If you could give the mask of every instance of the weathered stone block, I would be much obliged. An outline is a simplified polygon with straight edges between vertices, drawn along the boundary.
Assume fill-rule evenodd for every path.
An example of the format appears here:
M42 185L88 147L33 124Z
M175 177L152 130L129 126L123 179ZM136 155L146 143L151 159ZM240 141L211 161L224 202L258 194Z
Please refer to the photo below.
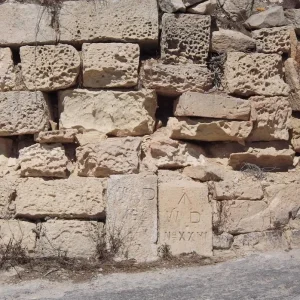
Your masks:
M288 58L285 62L284 66L285 68L285 74L286 82L289 84L291 91L288 98L293 111L300 111L300 78L298 70L298 66L295 60L291 58Z
M46 95L40 92L31 92L23 91L21 92L6 92L0 93L0 117L1 121L0 128L0 136L20 135L27 134L33 134L37 132L47 130L49 126L50 112Z
M210 118L233 119L240 120L249 120L250 116L250 102L247 100L243 100L241 99L220 94L207 94L192 92L186 92L177 99L174 103L174 115L177 116L205 117Z
M172 14L164 14L162 20L161 52L161 58L166 63L192 63L205 64L208 56L210 36L210 30L211 20L210 16L207 16L183 14L176 15Z
M141 138L136 138L129 137L125 138L111 138L98 143L77 148L76 152L78 173L79 176L83 176L106 177L115 174L126 174L137 173L139 168L140 156Z
M24 83L29 90L54 91L54 90L63 89L73 86L76 82L80 69L80 56L76 49L72 46L59 44L60 45L36 46L25 46L20 48L20 52L22 68L22 75Z
M44 131L40 132L36 134L35 135L35 141L39 143L74 143L75 141L75 137L78 131L75 129L60 129L62 130Z
M218 249L223 250L230 249L231 246L233 242L233 236L230 234L225 232L219 235L213 235L213 247L214 249Z
M208 0L203 2L187 8L187 12L190 13L205 15L212 15L217 7L217 0Z
M76 141L80 146L84 146L90 144L97 144L97 143L107 139L108 138L107 135L102 133L98 131L86 131L88 132L84 132L76 134Z
M149 134L153 132L155 123L155 114L157 106L155 91L149 90L145 90L124 92L116 91L90 91L76 89L78 90L67 90L59 93L60 128L74 128L88 130L97 130L104 133L116 136L135 136Z
M277 95L282 96L288 96L290 90L288 85L282 80L282 58L277 54L262 54L258 53L248 54L240 52L229 52L227 56L227 60L225 64L224 73L226 85L230 94L234 94L238 96L247 96L258 95L273 96Z
M151 261L157 258L157 221L157 177L154 175L141 175L113 176L108 180L107 201L107 210L106 233L108 241L112 238L118 238L121 243L116 255L117 259L123 258L134 259L139 262ZM112 247L111 242L108 242L109 249Z
M54 177L63 178L67 176L67 166L68 160L65 154L64 148L59 144L36 144L24 148L19 151L19 161L21 169L21 176L26 177Z
M291 122L292 132L292 136L291 143L295 152L299 153L300 151L300 120L295 118L292 118Z
M213 79L212 74L205 66L193 64L172 65L164 64L158 61L152 59L147 61L143 65L141 73L142 82L144 87L152 89L155 89L158 94L169 96L177 96L187 91L192 91L199 92L208 91L212 86Z
M218 181L223 180L224 176L225 170L222 166L216 164L212 164L205 162L206 163L201 163L201 165L185 167L182 173L182 174L194 179L199 180L202 182L211 181Z
M284 14L286 18L287 19L289 24L290 24L294 27L297 34L298 36L300 33L300 23L299 19L300 15L300 10L298 9L289 9L285 10ZM297 2L298 4L299 7L299 2Z
M143 1L131 0L124 0L120 1L108 0L109 1L95 3L90 1L69 1L63 2L59 15L60 33L60 41L71 43L79 43L92 41L95 42L120 41L133 42L148 46L157 46L158 40L158 9L156 0Z
M6 219L14 216L15 212L15 207L16 187L16 182L15 178L5 177L1 178L0 179L0 219Z
M176 255L182 253L186 253L195 252L201 255L208 256L212 256L212 209L208 199L208 189L206 184L187 181L175 181L171 183L165 183L159 184L159 244L162 245L166 244L170 246L172 254Z
M84 178L75 176L67 179L57 180L46 180L38 178L29 178L18 185L16 203L16 212L17 216L29 219L43 219L47 217L68 219L72 218L81 219L103 219L105 214L104 212L106 204L104 197L104 184L103 180L94 178Z
M16 75L14 71L14 64L11 51L10 48L0 48L0 91L8 91L13 90L15 86L16 76Z
M102 43L100 44L83 44L82 50L83 62L83 86L93 88L120 87L132 87L138 84L138 80L139 56L140 54L139 45L127 43L126 44L118 43Z
M186 8L182 1L183 0L159 0L158 3L160 7L160 8L163 12L172 13L177 11L184 12L185 12Z

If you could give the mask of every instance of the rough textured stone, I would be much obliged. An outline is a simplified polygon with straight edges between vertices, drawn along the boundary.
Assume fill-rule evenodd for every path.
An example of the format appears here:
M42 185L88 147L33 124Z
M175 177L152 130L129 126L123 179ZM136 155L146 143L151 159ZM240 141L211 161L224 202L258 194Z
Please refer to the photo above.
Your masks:
M16 182L15 178L5 177L4 178L0 178L0 219L6 219L14 216L15 212L15 207L16 187Z
M26 87L30 90L52 91L67 88L73 86L76 82L80 67L80 56L76 49L72 46L59 44L60 45L36 46L25 46L20 48L20 52L22 68L22 76Z
M161 57L165 63L192 63L205 64L208 56L210 35L210 27L211 21L210 16L192 15L180 14L176 16L172 14L164 14L162 20L161 54Z
M208 0L190 7L187 10L188 13L202 14L206 14L209 15L213 14L213 13L217 7L217 0Z
M83 62L83 86L93 88L122 87L132 87L138 84L138 80L139 56L140 54L139 45L127 43L126 44L118 43L102 43L100 44L83 44L82 50Z
M0 90L1 92L6 91L13 90L15 86L16 76L15 72L14 71L14 64L11 51L10 48L0 48Z
M231 30L221 29L218 31L214 31L212 34L212 51L217 53L237 51L243 52L247 52L255 49L256 47L256 41L252 38L240 32Z
M225 232L219 235L213 235L213 248L216 249L224 250L225 249L230 249L231 246L233 242L233 236L230 234Z
M295 152L299 153L300 151L300 120L295 118L292 118L291 122L292 132L292 136L291 143Z
M175 255L182 253L189 253L194 251L201 255L208 256L212 256L212 209L208 199L208 190L206 184L186 181L175 181L171 183L165 183L159 184L159 244L162 245L166 244L170 246L171 253Z
M79 132L75 129L62 129L60 130L48 131L44 131L40 132L35 135L35 141L39 143L74 143L75 141L75 135Z
M129 174L138 172L139 164L141 142L141 138L136 138L129 137L125 138L111 138L98 143L77 148L76 153L77 159L78 175L83 176L106 177L115 174Z
M300 9L289 9L284 12L285 16L288 21L294 28L298 36L300 33Z
M198 65L194 64L174 65L170 65L164 64L158 61L152 59L146 61L143 65L141 76L144 87L148 88L155 89L158 94L169 96L177 96L187 91L192 91L199 92L208 91L212 86L213 79L212 74L205 66Z
M78 1L69 1L63 2L59 15L60 31L60 41L64 42L73 43L87 42L91 41L95 42L118 41L134 42L147 46L156 46L158 41L158 9L156 0L143 1L131 0L125 0L119 1L109 0L104 2Z
M154 128L156 107L157 107L155 91L149 90L145 90L124 92L116 91L92 91L75 89L59 92L60 128L74 128L88 130L97 130L104 133L116 136L126 136L130 135L135 136L149 134L153 132Z
M249 120L250 116L250 103L248 100L244 100L233 97L228 96L225 94L207 94L192 92L186 92L177 99L174 103L174 116L183 116L200 117L215 118L228 119L245 120Z
M51 16L48 11L39 5L32 4L10 3L0 4L0 46L17 46L29 44L55 43L56 39L56 32L51 26Z
M110 238L119 238L121 242L121 246L116 253L116 259L120 259L125 258L130 259L134 259L138 262L151 261L157 258L157 204L157 177L154 175L148 175L138 174L140 175L113 176L108 180L107 203L107 209L106 232L108 239L108 246L111 249L111 242L109 242Z
M96 131L87 131L89 132L85 132L76 134L76 141L80 146L84 146L90 144L97 144L97 143L107 139L107 136L104 134L100 132Z
M195 4L197 4L201 2L203 2L203 0L183 0L184 5L187 7L191 6Z
M224 70L226 85L228 89L229 93L241 96L261 95L270 96L281 95L288 96L289 92L289 87L282 79L282 57L276 54L262 54L258 53L248 54L240 52L229 52L227 56L227 60L225 64L225 70Z
M217 141L237 141L242 143L249 135L252 129L252 122L248 121L210 121L203 121L200 119L192 119L182 117L178 118L170 118L167 124L167 128L171 131L171 138L177 139L206 141L210 142Z
M102 223L83 221L69 220L50 220L41 224L40 237L37 242L37 248L36 252L38 256L45 257L55 257L55 258L63 256L71 258L76 257L88 258L97 256L96 255L97 242L100 242L100 238L104 233L104 227Z
M224 171L222 167L222 166L215 164L209 164L206 162L198 166L191 166L185 167L182 174L194 179L199 180L203 182L210 181L218 181L223 180L224 176Z
M181 180L185 181L189 181L193 182L193 180L189 177L181 173L177 170L158 170L157 174L158 178L158 183L171 183L175 181L181 181Z
M36 144L24 148L19 151L19 161L21 169L21 175L25 177L54 177L63 178L67 176L67 166L68 160L65 154L64 148L59 144Z
M28 134L33 134L40 131L47 130L49 126L50 114L46 95L40 92L31 92L24 91L20 92L6 92L0 93L0 111L1 113L0 136L4 136Z
M75 176L67 179L57 180L46 180L38 178L29 178L18 185L16 203L16 212L17 216L29 219L42 219L47 217L68 219L72 218L81 219L103 219L106 205L104 198L104 183L102 179L77 177Z
M251 106L251 119L254 123L252 132L248 138L249 141L260 141L283 140L288 140L289 138L290 119L292 112L289 102L287 97L272 97L256 96L250 98Z
M182 1L183 0L159 0L158 3L160 7L160 9L164 12L171 13L179 11L180 12L185 12L186 8Z

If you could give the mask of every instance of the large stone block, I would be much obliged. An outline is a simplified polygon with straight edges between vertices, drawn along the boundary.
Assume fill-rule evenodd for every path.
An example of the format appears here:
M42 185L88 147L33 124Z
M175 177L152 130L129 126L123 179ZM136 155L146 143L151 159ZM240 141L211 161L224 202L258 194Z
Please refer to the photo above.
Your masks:
M248 54L240 52L229 52L227 56L227 60L225 64L224 75L227 88L229 93L239 96L266 95L264 96L288 96L290 90L288 85L282 80L282 59L280 55L276 54L262 54L258 53Z
M14 216L15 212L15 207L16 187L16 182L15 178L5 177L1 178L0 179L0 219L6 219Z
M85 178L74 176L67 179L57 180L46 180L38 178L29 178L18 185L16 203L16 212L17 216L28 219L43 219L47 217L68 219L72 218L81 219L103 219L105 214L104 212L106 204L104 197L104 184L103 180L94 178Z
M300 20L299 22L300 14L300 10L298 9L297 9L289 9L285 10L284 14L286 18L287 19L289 24L290 24L294 27L297 34L298 36L300 33ZM298 7L299 9L299 2L296 3L298 3Z
M19 151L19 161L21 169L21 176L26 177L55 177L62 178L67 177L67 166L68 160L65 154L64 147L60 144L36 144L24 148Z
M158 2L161 10L164 12L171 13L178 11L183 12L185 12L186 8L182 1L183 0L159 0Z
M141 138L136 138L129 137L125 138L111 138L100 142L96 144L92 144L77 148L76 152L78 173L79 176L83 176L106 177L115 174L129 174L138 172L140 160L140 156Z
M235 141L243 143L243 142L249 135L252 129L252 122L248 121L207 121L200 119L195 119L183 117L177 118L170 118L167 124L167 128L171 131L171 138L177 139L190 140L206 141L210 142L217 141Z
M23 91L21 92L6 92L0 93L0 117L1 121L0 128L0 136L20 135L27 134L33 134L37 132L47 130L49 126L50 112L46 95L40 92L33 92Z
M117 259L120 258L134 259L139 262L150 261L157 259L157 240L158 236L157 215L157 177L154 175L141 175L113 176L108 180L106 233L108 240L108 246L112 251L113 241L120 240L120 246L115 253Z
M220 94L208 94L192 92L186 92L177 99L174 103L174 115L177 116L203 117L212 118L230 119L243 120L249 120L250 116L250 102L247 100L243 100L241 99Z
M157 93L162 95L169 96L177 96L187 91L203 92L208 90L212 87L213 79L212 73L206 67L201 65L191 64L174 65L164 64L158 61L152 59L147 61L143 65L141 73L142 83L144 87L148 88L155 89Z
M97 130L104 133L116 136L136 136L148 134L153 132L155 123L155 114L157 105L155 92L151 90L131 91L127 92L113 91L107 91L67 90L59 93L60 128L74 128L88 130Z
M132 44L128 43L124 44L120 43L102 43L100 44L83 44L82 50L83 62L83 86L93 88L122 87L132 87L138 84L138 73L140 52L138 44Z
M40 238L37 240L36 255L43 257L67 257L72 258L76 257L81 258L94 258L97 254L97 247L98 243L103 243L102 239L104 234L104 227L102 223L73 220L50 220L41 224L40 233Z
M173 15L175 14L164 14L162 20L161 54L162 60L166 63L192 63L205 64L207 59L209 50L210 32L211 20L210 16L206 16L185 14Z
M182 253L186 253L195 252L201 255L208 256L212 256L212 209L208 199L208 189L206 184L187 181L174 181L170 183L163 183L159 184L159 244L162 245L166 244L170 246L172 254L176 255Z
M55 29L51 27L51 21L52 17L46 7L43 7L39 5L32 4L10 3L0 4L0 46L16 46L32 44L51 43L55 43L56 39L56 35Z
M69 1L63 2L59 15L60 35L60 41L71 43L79 43L92 41L95 42L120 41L133 42L148 46L157 46L159 29L158 24L158 9L156 0L143 1L131 0L125 0L119 1L109 0L104 2L99 1L95 2L91 1Z
M76 82L80 69L80 57L78 51L73 46L58 44L60 45L37 46L27 46L21 47L20 52L22 68L22 75L24 83L29 90L54 91L54 90L63 89L73 86Z
M190 13L198 14L203 15L213 15L213 14L217 7L217 0L207 0L203 2L187 8L187 12Z
M13 90L15 86L16 76L16 75L14 71L14 64L11 51L10 48L0 48L0 91L8 91Z
M43 143L74 143L75 141L75 137L78 131L75 129L62 129L60 130L44 131L37 133L34 137L36 142Z

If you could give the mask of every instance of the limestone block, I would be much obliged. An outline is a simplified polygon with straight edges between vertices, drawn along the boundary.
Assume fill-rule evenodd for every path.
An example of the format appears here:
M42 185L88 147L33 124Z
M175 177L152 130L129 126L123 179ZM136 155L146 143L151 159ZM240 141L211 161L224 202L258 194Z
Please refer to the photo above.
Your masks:
M6 219L14 216L15 212L15 207L16 187L16 182L15 178L11 178L7 176L0 178L0 219ZM0 243L1 245L1 240Z
M99 44L83 44L82 50L83 64L83 86L93 88L124 87L132 87L138 84L138 74L140 51L139 46L136 44L125 43L127 44L117 43L103 43Z
M63 178L67 176L67 166L68 160L65 154L65 150L61 144L36 144L24 148L19 151L19 161L21 169L21 176L26 177L54 177Z
M253 129L248 139L250 141L261 141L284 140L288 140L289 138L290 119L292 112L289 101L288 102L288 97L281 97L277 96L273 97L256 96L249 99L251 106L251 119L254 123L253 124Z
M137 173L138 171L140 160L140 156L141 138L135 137L136 138L129 137L125 138L111 138L100 142L96 144L92 144L77 148L76 152L78 173L79 176L83 176L106 177L115 174L126 174Z
M0 138L0 156L2 156L2 155L8 158L12 154L13 146L13 140L8 138Z
M84 146L90 144L97 144L97 143L107 139L107 136L104 134L98 131L87 131L89 132L85 132L76 134L75 138L77 143L81 146Z
M60 44L58 45L34 46L25 46L20 48L20 52L22 68L22 74L23 80L27 88L30 90L52 91L67 88L75 85L80 69L80 57L78 52L73 46Z
M166 244L170 246L173 255L177 255L183 253L195 252L201 255L208 256L212 256L212 209L208 199L208 189L206 184L187 181L174 181L172 182L159 184L159 244L162 245Z
M183 0L159 0L158 3L160 8L163 12L172 13L176 12L177 11L181 12L185 12L186 8L182 1Z
M52 17L47 9L39 5L33 4L9 3L2 3L0 9L0 46L16 46L32 44L32 45L44 43L55 43L56 39L56 34L55 29L51 27L51 19Z
M189 177L184 174L180 173L180 170L158 170L157 174L158 178L158 183L169 183L171 182L183 180L184 181L189 181L193 182L193 180Z
M199 92L208 91L212 86L213 79L212 74L205 66L198 65L194 64L174 65L164 64L158 61L152 59L146 61L143 65L141 73L141 80L145 88L155 89L158 94L169 96L177 96L187 91L192 91Z
M241 120L249 120L250 116L250 103L248 100L244 100L237 98L228 96L225 94L207 94L192 92L186 92L179 97L174 103L174 116L206 117L209 118L232 119Z
M225 232L219 235L213 235L213 247L214 249L218 249L223 250L230 249L231 246L233 242L233 236L230 234Z
M108 180L107 203L106 234L108 238L108 247L112 248L112 238L118 238L121 242L120 248L116 252L116 259L134 259L138 262L154 261L157 257L157 240L158 236L157 215L157 177L154 175L146 175L140 174L138 175L127 175L123 176L117 175L113 176Z
M292 118L291 124L292 130L292 136L291 143L295 152L299 153L300 151L300 120L295 118Z
M237 51L243 52L247 52L255 49L256 47L256 41L252 38L240 32L231 30L223 29L219 29L219 31L214 31L212 34L212 51L217 53Z
M210 16L193 15L185 14L173 15L175 14L164 14L162 20L161 50L161 58L166 63L192 63L205 64L208 56L210 36L210 30L211 20Z
M23 91L21 92L6 92L0 93L0 117L1 121L0 130L0 136L20 135L27 134L33 134L37 132L47 130L49 126L50 112L46 95L40 92L33 92Z
M44 131L40 132L36 134L35 135L35 141L42 144L45 143L74 143L75 141L75 137L78 131L75 129L60 129L62 130Z
M143 1L135 0L125 0L119 1L109 0L104 2L98 1L97 3L89 1L63 1L59 16L60 32L60 41L71 43L79 43L92 41L97 42L117 41L138 43L144 46L152 46L156 47L158 42L158 9L156 0Z
M210 142L217 141L235 141L243 143L243 142L249 135L252 129L252 122L248 121L213 121L207 121L199 119L194 119L183 117L177 118L170 118L167 124L167 128L171 131L171 138L177 139L206 141Z
M104 232L103 224L91 221L65 220L50 220L41 224L40 239L37 240L37 247L36 252L38 256L45 257L57 257L59 256L72 258L77 257L88 258L95 257L96 255L97 242L100 242L100 237L102 237Z
M104 197L104 183L102 179L90 178L85 178L74 176L67 179L55 180L46 180L38 178L29 178L18 185L16 203L16 213L18 217L37 220L47 218L45 217L71 219L69 218L84 219L103 219L106 205Z
M86 130L97 130L103 133L115 136L138 136L153 133L155 122L155 114L157 106L155 91L149 90L131 91L127 92L103 90L101 91L92 91L75 89L59 92L60 128L74 128Z
M238 96L250 96L255 95L276 96L274 95L288 96L290 90L288 85L282 80L282 58L277 54L264 54L256 53L248 54L240 52L229 52L227 56L227 60L225 64L224 73L226 85L230 94L234 94Z
M12 245L16 245L20 244L22 248L28 253L32 253L35 249L36 243L36 235L34 231L36 228L36 224L17 220L0 220L0 249L2 248L6 249L7 245L12 242Z
M11 51L10 48L0 48L0 92L12 90L15 87L16 75L14 71L14 64Z
M223 180L225 171L222 166L216 164L208 163L203 163L203 164L195 166L189 166L184 168L182 174L194 179L198 180L202 182L211 181L218 181Z
M294 29L288 25L283 27L265 28L253 31L251 36L256 40L257 50L258 52L269 53L276 53L280 54L285 53L289 53L291 50L291 44L292 42L291 37L293 33Z
M217 0L208 0L190 7L187 10L188 13L203 14L209 15L213 14L213 13L217 7Z
M284 13L285 16L288 21L288 23L292 25L293 26L295 30L297 35L299 35L300 33L300 19L299 21L300 15L300 10L298 9L286 9Z
M183 0L184 5L187 7L197 4L201 2L203 2L203 0Z

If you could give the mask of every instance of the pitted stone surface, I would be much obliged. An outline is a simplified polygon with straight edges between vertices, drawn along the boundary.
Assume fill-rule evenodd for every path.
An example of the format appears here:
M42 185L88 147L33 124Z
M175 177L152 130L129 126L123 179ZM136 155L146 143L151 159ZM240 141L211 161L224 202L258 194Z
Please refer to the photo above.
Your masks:
M4 136L28 134L33 134L42 131L47 130L49 126L50 114L47 97L46 95L40 92L33 92L24 91L20 92L6 92L0 93L0 117L1 121L0 128L0 136Z
M210 16L206 16L185 14L173 15L175 14L164 14L162 21L161 53L162 60L166 63L192 63L205 64L208 56L210 35L210 28L211 20Z
M27 46L21 47L20 52L22 68L22 76L26 87L30 90L52 91L67 88L73 86L76 82L80 67L80 56L76 49L72 46L59 44L60 45L38 46Z
M224 74L225 76L226 85L230 94L234 94L238 96L247 96L258 95L273 96L277 95L288 96L290 90L288 85L282 80L282 58L277 54L264 54L256 53L248 54L240 52L229 52L227 56L227 60L225 64Z
M14 64L12 56L12 52L10 48L0 48L0 92L12 90L15 88L16 75L14 71Z
M82 50L83 62L83 85L86 87L95 88L118 87L132 87L138 84L138 79L139 57L140 51L138 45L128 43L124 44L120 43L102 43L100 44L83 44Z
M18 185L16 203L16 213L18 217L37 220L47 218L45 217L70 219L103 219L105 214L104 212L106 205L104 198L104 186L105 184L102 179L92 178L84 178L75 176L67 179L53 180L46 180L39 178L29 178L23 181Z
M74 143L75 141L75 137L78 131L75 129L60 129L62 130L44 131L40 132L35 135L35 141L41 143Z
M135 136L153 133L155 121L155 114L157 105L155 92L151 90L145 90L124 92L116 91L92 91L75 89L63 91L59 93L60 128L74 128L86 130L96 130L102 133L109 134L115 136Z
M16 178L4 177L5 178L0 178L0 219L4 219L12 217L15 215L15 207L16 187Z
M300 79L297 62L292 58L288 58L285 62L284 66L285 68L285 74L286 82L289 84L291 91L288 98L293 111L300 111Z
M153 175L148 175L141 174L137 175L113 176L108 180L107 207L106 234L108 238L118 236L122 242L121 248L116 254L116 259L134 259L139 262L151 261L157 259L157 240L158 236L157 211L157 176ZM108 247L111 247L111 243L108 242Z

